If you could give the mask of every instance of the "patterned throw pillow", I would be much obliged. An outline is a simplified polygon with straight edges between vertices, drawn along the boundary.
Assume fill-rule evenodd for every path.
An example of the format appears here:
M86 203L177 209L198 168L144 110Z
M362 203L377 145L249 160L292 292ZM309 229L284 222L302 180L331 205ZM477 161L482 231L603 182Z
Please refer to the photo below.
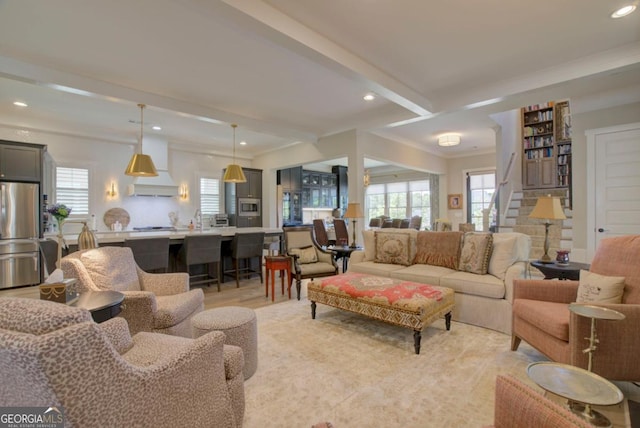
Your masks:
M492 246L492 235L488 233L467 232L464 236L463 245L460 258L459 270L479 274L487 274L489 262L491 256Z
M409 234L403 233L383 232L377 231L375 234L375 249L376 247L374 263L383 263L396 264L408 266L411 264L411 260L409 256L410 248L410 238Z
M584 270L581 270L576 303L588 303L592 302L605 303L621 303L625 285L625 277L608 277Z
M414 264L425 264L446 267L452 269L458 269L462 232L442 232L420 231L417 236L417 251L414 260Z
M299 248L292 249L288 252L292 255L298 255L298 263L303 264L316 263L318 260L316 250L312 245L307 247Z

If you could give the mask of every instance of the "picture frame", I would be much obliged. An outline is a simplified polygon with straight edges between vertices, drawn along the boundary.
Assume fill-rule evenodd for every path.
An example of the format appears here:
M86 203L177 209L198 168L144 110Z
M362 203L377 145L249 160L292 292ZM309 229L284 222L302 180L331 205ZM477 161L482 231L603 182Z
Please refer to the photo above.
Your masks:
M448 197L448 209L462 209L462 194L449 194Z

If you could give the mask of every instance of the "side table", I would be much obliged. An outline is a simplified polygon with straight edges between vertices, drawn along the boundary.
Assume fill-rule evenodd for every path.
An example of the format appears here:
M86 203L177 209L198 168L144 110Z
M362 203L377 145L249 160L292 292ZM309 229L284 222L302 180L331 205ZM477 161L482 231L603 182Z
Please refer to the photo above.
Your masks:
M104 291L87 291L80 294L78 298L69 305L89 310L95 322L100 323L116 316L121 312L121 305L124 299L124 294L116 291L108 290Z
M348 263L351 253L357 250L361 250L364 248L360 247L338 246L328 247L327 249L334 253L335 260L342 258L342 273L345 273L347 271Z
M287 271L287 282L288 298L291 299L291 294L292 274L291 269L292 261L290 256L278 255L280 256L265 256L265 272L266 280L265 278L266 298L269 294L269 278L271 278L271 288L272 302L274 301L275 295L274 286L275 288L275 271L280 271L282 292L284 296L284 272Z
M569 262L568 265L560 265L556 263L543 263L539 261L531 261L530 265L541 271L545 275L545 279L552 279L556 278L562 280L579 280L579 276L580 270L589 270L590 266L589 264L573 262Z

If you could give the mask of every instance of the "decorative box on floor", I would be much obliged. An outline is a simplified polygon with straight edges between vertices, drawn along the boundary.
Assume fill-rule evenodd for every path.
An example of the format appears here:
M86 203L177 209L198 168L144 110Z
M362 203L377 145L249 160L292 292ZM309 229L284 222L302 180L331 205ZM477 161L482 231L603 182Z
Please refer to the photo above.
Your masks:
M64 279L60 281L51 283L46 283L39 285L40 293L40 300L49 300L60 303L69 303L78 298L75 285L77 280L73 277L68 279Z

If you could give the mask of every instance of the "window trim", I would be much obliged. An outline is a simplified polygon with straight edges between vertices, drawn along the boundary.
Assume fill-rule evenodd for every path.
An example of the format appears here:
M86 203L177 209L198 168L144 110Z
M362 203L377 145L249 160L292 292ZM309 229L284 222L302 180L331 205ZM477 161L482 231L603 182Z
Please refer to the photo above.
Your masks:
M51 189L54 197L48 196L49 204L58 203L58 194L57 171L58 168L76 169L82 169L87 170L88 189L87 202L88 214L78 214L73 212L69 215L69 219L88 219L94 211L94 207L96 206L95 197L96 192L92 191L94 184L94 163L66 162L57 162L54 167L52 176L53 184Z

